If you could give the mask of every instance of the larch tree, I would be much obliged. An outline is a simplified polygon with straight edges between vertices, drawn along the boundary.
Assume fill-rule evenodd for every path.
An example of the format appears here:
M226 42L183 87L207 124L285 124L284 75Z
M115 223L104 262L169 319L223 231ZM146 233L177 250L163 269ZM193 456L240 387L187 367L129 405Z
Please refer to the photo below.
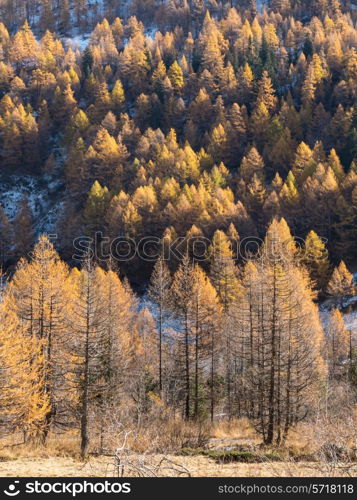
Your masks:
M130 371L131 365L130 344L132 333L135 329L136 299L128 286L121 281L117 273L110 268L107 272L98 267L95 272L95 281L94 285L97 296L97 310L98 318L102 314L104 318L100 318L100 327L96 333L98 337L95 346L95 352L91 351L93 358L98 357L98 361L94 359L88 361L98 364L92 373L96 376L95 385L96 396L94 396L92 408L97 416L100 423L100 433L101 449L105 449L105 430L111 432L111 428L108 429L108 422L116 419L118 410L123 399L128 376L127 371ZM89 339L90 345L92 345L92 339Z
M255 274L249 269L249 279L245 299L246 303L241 314L247 317L248 329L244 327L245 321L241 326L245 352L244 359L249 363L246 367L248 392L256 402L253 411L256 428L262 435L265 443L280 442L286 439L289 428L304 418L314 403L314 398L325 375L325 368L322 357L323 337L317 307L313 302L313 298L306 273L294 264L295 247L285 221L274 220L269 227ZM253 353L249 354L250 346L253 346Z
M210 389L210 407L211 421L213 421L215 404L215 387L216 365L217 346L219 342L216 335L217 323L220 311L219 300L215 289L208 278L206 274L197 263L192 270L192 283L191 317L194 347L194 405L193 416L197 419L204 415L205 398L202 377L205 361L209 358L210 368L210 379L209 383Z
M25 70L33 69L37 63L38 53L38 45L36 40L27 21L26 21L20 30L16 34L13 40L12 45L10 51L10 56L12 60L17 66L18 68L22 68Z
M329 278L329 272L330 266L328 256L328 252L325 244L313 230L311 230L306 237L304 249L302 249L303 257L302 259L304 264L306 264L310 277L315 288L320 291L324 290L325 287Z
M263 180L265 176L264 167L264 163L263 159L257 150L255 146L252 146L246 156L243 157L240 168L240 174L245 181L249 182L253 177L255 173L259 179Z
M105 271L86 258L81 270L73 269L68 279L68 283L71 299L69 313L66 319L67 327L72 334L69 347L70 353L69 367L74 409L80 429L82 457L87 454L93 429L99 424L101 446L104 446L106 434L106 422L114 421L124 395L126 384L128 380L127 371L131 369L132 357L131 346L135 324L136 301L128 285L121 281L114 270Z
M75 269L71 271L70 280L73 297L71 303L72 307L68 317L69 327L73 333L71 350L72 358L71 368L77 391L77 412L79 416L80 436L81 443L80 448L82 457L86 456L90 442L90 434L92 410L96 402L96 396L99 391L101 373L102 338L107 329L104 305L102 299L103 283L101 271L93 265L90 259L86 259L82 271Z
M158 317L158 329L159 337L158 341L159 363L158 371L159 369L159 390L161 395L163 388L163 346L164 324L164 317L169 305L169 295L171 283L171 275L163 257L161 255L156 262L152 273L148 292L151 299L157 304L159 312Z
M258 108L262 103L269 112L275 108L277 101L271 79L267 71L264 71L258 85L258 94L256 104Z
M210 269L210 277L212 282L216 289L225 310L229 308L230 303L236 298L237 293L239 293L239 281L237 271L234 260L234 254L232 250L230 241L224 232L217 230L213 236L212 243L209 249L209 256L211 264Z
M222 326L228 321L230 308L240 294L240 284L234 260L234 256L229 239L224 232L217 230L214 235L212 240L212 244L209 250L209 254L211 263L210 268L210 279L216 290L222 306ZM232 387L233 361L231 345L231 331L223 326L225 330L225 343L224 354L226 374L227 406L227 411L230 419L232 415Z
M102 226L102 222L104 218L109 204L110 198L109 190L106 186L102 187L98 181L95 181L90 190L88 195L83 214L83 221L86 234L93 236L97 230L99 232Z
M124 89L120 80L117 80L114 85L113 89L111 92L111 100L113 105L116 112L120 112L122 110L125 99Z
M134 402L134 413L135 419L139 422L148 417L150 410L155 407L164 408L162 401L157 395L157 380L156 367L158 363L158 353L155 344L158 334L155 321L151 313L147 308L143 308L138 313L136 317L134 338L132 339L133 347L132 351L131 380L127 380L130 389L129 396Z
M299 179L305 175L308 169L312 167L314 163L313 156L313 152L305 142L301 142L298 147L295 155L293 167L292 171L295 177Z
M247 382L251 376L251 372L256 364L258 332L259 309L257 305L259 285L259 279L258 268L252 261L248 261L245 265L242 274L242 288L243 292L231 309L231 323L232 328L235 332L234 343L235 365L234 388L234 404L237 416L240 417L246 414L249 418L253 418L256 413L256 405L259 403L249 390L249 385Z
M7 292L7 296L0 305L0 349L1 371L0 379L1 387L0 405L2 414L2 424L7 432L22 432L25 441L42 442L44 435L47 431L47 416L50 410L50 402L49 395L44 390L45 381L43 343L38 337L31 337L22 327L21 322L16 314L8 304L8 300L12 297Z
M182 351L180 363L183 363L184 402L184 409L183 413L185 418L188 419L192 416L192 378L191 367L192 335L191 324L192 290L192 265L187 254L186 254L174 276L170 292L171 308L179 320L181 325L182 331L180 342L182 346Z
M181 91L184 85L184 79L182 70L180 66L177 61L174 61L170 67L168 71L168 75L173 86L176 91Z
M42 352L40 357L42 365L41 370L42 383L41 392L48 398L49 406L43 424L43 438L45 439L51 427L64 409L63 404L65 397L64 392L65 347L67 342L64 318L67 306L66 287L66 281L68 274L67 266L59 257L52 244L46 236L41 236L33 251L30 262L22 258L8 288L8 305L19 320L24 338L28 337L29 341L34 343L38 342L41 346Z
M352 294L354 289L353 280L353 276L348 270L343 260L339 265L334 268L332 275L328 283L326 291L328 295L334 297L338 302L341 305L344 299Z

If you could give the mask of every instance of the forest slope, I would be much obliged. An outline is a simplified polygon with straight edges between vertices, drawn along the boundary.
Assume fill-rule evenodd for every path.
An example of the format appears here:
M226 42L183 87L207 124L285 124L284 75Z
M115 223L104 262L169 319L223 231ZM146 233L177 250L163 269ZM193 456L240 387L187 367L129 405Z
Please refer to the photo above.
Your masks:
M49 447L53 436L70 433L77 456L112 453L120 433L144 443L151 454L172 453L205 446L204 426L237 419L248 420L263 446L286 451L290 437L302 423L316 430L319 447L342 463L355 458L357 362L356 334L343 316L352 317L356 290L350 269L357 263L357 11L352 0L271 0L264 5L253 0L230 2L136 0L132 2L105 1L4 0L0 2L0 310L0 422L3 439L19 431L28 445ZM155 315L139 300L144 292L155 306ZM174 439L173 446L163 446L155 429L163 429L161 439ZM318 304L330 304L328 314L319 315Z

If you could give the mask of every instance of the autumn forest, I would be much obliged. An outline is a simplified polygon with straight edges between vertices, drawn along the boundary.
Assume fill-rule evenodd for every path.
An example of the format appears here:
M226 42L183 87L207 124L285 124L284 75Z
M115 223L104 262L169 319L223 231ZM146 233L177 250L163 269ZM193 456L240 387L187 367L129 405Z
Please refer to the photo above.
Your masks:
M230 0L135 0L126 2L83 0L0 0L0 440L15 436L24 442L45 445L52 436L71 435L81 457L111 451L119 433L128 428L138 439L157 427L185 434L180 445L154 442L158 451L205 447L205 433L220 423L247 422L266 449L281 449L296 430L310 426L331 432L318 443L346 460L356 438L357 370L357 328L354 273L357 267L357 4L349 0Z

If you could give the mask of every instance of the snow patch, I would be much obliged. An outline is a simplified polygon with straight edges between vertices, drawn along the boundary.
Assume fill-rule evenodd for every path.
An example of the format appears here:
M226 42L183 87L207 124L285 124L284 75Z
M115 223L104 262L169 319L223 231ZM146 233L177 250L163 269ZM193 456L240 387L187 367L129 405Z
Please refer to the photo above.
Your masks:
M35 222L35 230L36 234L47 233L54 233L56 226L56 222L63 209L63 201L58 199L58 192L61 188L62 184L59 180L45 176L41 179L28 175L20 176L12 175L1 179L0 186L0 203L10 220L13 221L17 215L21 200L26 196Z
M69 46L75 51L78 49L81 51L85 50L89 43L89 38L88 34L84 34L86 35L80 35L67 38L64 39L65 43Z

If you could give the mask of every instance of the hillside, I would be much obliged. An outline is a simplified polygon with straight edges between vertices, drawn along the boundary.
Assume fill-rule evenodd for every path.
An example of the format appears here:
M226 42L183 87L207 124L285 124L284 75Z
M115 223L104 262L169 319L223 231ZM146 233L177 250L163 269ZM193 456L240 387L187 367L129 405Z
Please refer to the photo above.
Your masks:
M161 4L153 19L153 9L148 4L141 20L139 3L132 6L110 2L75 3L65 2L61 9L69 27L65 34L51 2L32 1L11 14L11 22L3 26L2 107L2 143L1 176L5 185L12 184L8 190L2 188L2 205L11 222L19 208L19 196L29 194L26 185L33 176L43 204L55 212L49 226L40 221L46 214L30 200L33 238L28 241L29 248L42 231L61 231L65 220L66 232L56 246L67 260L72 255L71 240L79 236L92 237L98 231L112 239L122 235L161 238L166 229L183 238L194 226L210 239L216 229L227 230L232 223L241 240L264 236L267 225L274 215L284 216L296 238L305 239L311 228L325 240L333 262L338 263L341 258L355 265L354 243L355 127L354 23L355 11L353 2L314 10L314 3L290 2L295 24L290 26L287 7L272 3L272 10L263 10L262 3L240 2L236 9L206 13L204 5L191 19L188 5L172 14L173 5ZM135 265L143 279L130 275L133 284L143 286L151 270L136 260ZM4 250L10 263L15 263L17 256L11 257L15 242L9 240ZM23 12L27 12L31 26L21 28ZM11 13L4 1L2 10L5 23ZM175 33L171 18L180 20L181 31ZM101 206L88 215L85 205ZM85 12L78 25L78 8ZM14 223L16 234L25 231ZM61 201L53 183L63 195Z
M53 456L65 456L76 466L93 455L102 475L102 463L124 436L127 458L150 454L150 461L177 455L201 474L200 463L215 475L214 461L280 462L278 475L286 473L292 461L304 476L312 463L316 473L332 473L330 464L355 473L357 358L356 281L357 249L357 3L349 0L240 0L229 2L197 0L79 0L0 0L0 367L0 439L5 460L24 460L21 474L29 465L32 449L47 472ZM235 473L250 474L250 468L239 465ZM236 437L241 425L247 434ZM311 439L313 446L296 444ZM71 450L60 447L69 441Z

